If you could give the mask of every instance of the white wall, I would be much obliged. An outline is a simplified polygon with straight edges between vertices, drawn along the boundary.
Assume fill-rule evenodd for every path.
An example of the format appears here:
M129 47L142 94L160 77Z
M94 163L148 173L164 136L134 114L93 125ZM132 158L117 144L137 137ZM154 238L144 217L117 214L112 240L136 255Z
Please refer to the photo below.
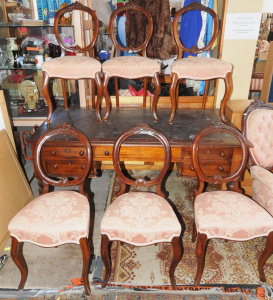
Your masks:
M271 13L273 13L273 0L263 0L263 5L262 12Z

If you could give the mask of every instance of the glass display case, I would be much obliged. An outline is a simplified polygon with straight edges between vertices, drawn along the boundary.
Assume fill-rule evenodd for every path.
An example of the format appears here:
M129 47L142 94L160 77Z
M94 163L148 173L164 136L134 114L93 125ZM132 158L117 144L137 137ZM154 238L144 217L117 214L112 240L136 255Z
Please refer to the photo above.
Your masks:
M31 6L25 9L22 5L24 2L4 2L0 0L0 15L2 14L4 22L0 22L0 87L4 92L7 105L14 126L30 126L39 125L46 119L47 113L47 105L44 101L42 90L42 78L41 63L45 60L54 58L61 55L60 47L55 41L54 28L44 20L33 20L33 15L32 2L28 2ZM52 83L52 96L55 100L56 105L63 105L63 93L60 80L54 80ZM72 25L68 26L60 26L60 31L70 44L74 42L74 30ZM72 96L76 89L74 81L66 81L66 92ZM20 13L15 14L15 16L10 14L17 8L18 3L24 14L24 18L20 20Z

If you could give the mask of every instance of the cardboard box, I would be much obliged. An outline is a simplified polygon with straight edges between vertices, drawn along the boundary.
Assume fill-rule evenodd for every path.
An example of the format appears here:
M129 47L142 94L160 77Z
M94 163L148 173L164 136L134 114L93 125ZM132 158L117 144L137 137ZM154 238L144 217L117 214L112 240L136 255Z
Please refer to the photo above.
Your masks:
M265 53L260 52L259 55L259 61L266 61L268 56L268 53L263 52Z
M267 61L257 61L259 62L255 62L254 65L254 73L264 73L266 62Z
M0 160L1 164L0 173L0 203L1 207L0 230L0 250L3 248L9 238L8 225L11 220L15 215L18 212L29 202L34 198L34 197L30 188L28 182L20 165L14 150L8 137L7 133L4 128L0 133Z

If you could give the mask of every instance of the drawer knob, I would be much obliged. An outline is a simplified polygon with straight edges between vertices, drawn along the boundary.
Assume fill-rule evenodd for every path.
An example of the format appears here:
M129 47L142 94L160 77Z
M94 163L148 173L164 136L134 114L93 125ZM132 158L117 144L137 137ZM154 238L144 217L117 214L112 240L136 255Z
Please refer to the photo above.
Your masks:
M67 153L71 152L70 151L68 147L65 151Z
M85 167L85 165L82 165L81 167L82 171Z
M226 156L225 152L220 152L221 157L225 157Z
M68 163L66 164L71 165L71 162L69 161L66 162Z
M58 167L58 165L56 164L52 167L55 169L59 168Z
M55 156L56 155L56 151L54 150L51 152L52 156Z
M85 155L84 154L84 151L80 151L79 154L81 156Z
M224 170L225 169L221 166L217 169L219 169L219 171L223 172Z
M108 156L109 156L110 152L109 154L109 151L105 151L105 155Z
M194 171L194 167L192 165L190 168L191 171Z

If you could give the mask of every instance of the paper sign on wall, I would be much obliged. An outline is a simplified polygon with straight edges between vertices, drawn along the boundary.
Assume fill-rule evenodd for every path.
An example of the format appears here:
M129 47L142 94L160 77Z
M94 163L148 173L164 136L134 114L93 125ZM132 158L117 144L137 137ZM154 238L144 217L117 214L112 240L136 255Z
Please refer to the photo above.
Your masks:
M261 20L261 13L228 13L226 18L225 33L224 39L252 39L257 40L258 38Z

